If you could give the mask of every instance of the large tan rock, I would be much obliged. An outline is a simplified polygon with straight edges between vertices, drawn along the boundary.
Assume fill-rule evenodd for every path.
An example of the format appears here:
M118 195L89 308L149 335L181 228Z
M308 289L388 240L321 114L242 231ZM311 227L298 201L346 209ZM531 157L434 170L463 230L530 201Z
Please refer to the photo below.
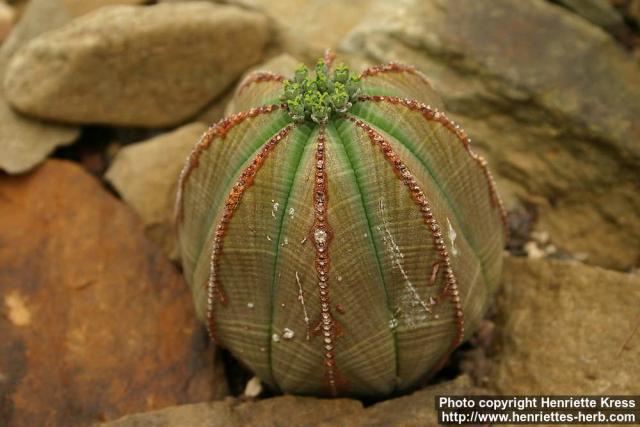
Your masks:
M0 402L0 424L15 426L78 426L119 417L125 414L173 405L222 398L226 393L226 382L205 333L196 321L189 292L178 272L143 235L142 226L133 213L102 188L96 180L72 163L51 160L33 173L20 177L0 177L0 285Z
M435 409L435 396L451 394L490 394L485 390L472 386L468 377L460 377L455 380L442 383L423 389L411 395L389 400L364 409L360 401L348 399L322 399L303 397L286 396L254 401L241 402L233 399L217 402L178 406L157 411L127 416L111 423L103 424L104 427L149 427L161 425L165 427L240 427L249 426L272 427L280 426L297 427L303 426L342 427L420 427L437 425L437 415Z
M146 141L126 146L119 151L105 176L127 204L138 214L144 224L147 235L173 260L178 257L173 220L173 215L178 178L181 170L188 156L201 136L208 127L201 123L194 123Z
M48 123L27 117L14 111L6 101L2 88L0 88L0 169L10 173L21 173L30 169L39 163L58 146L70 144L80 135L77 127ZM3 78L8 61L19 48L41 33L57 28L70 20L71 16L59 0L31 0L20 21L12 30L9 36L0 47L0 80Z
M327 48L335 49L346 35L361 21L367 11L373 4L386 2L386 0L352 0L348 1L340 0L211 0L221 3L232 3L253 10L260 11L269 17L276 32L276 46L283 51L288 52L306 61L315 62Z
M14 56L7 69L4 81L5 95L13 106L24 113L45 119L79 123L94 123L127 126L156 127L169 126L181 123L193 116L232 83L244 69L259 61L269 37L266 19L259 14L230 6L216 5L205 2L190 2L179 4L164 4L144 7L128 6L105 7L75 20L61 29L46 34L34 40Z
M61 0L62 3L72 16L75 17L89 13L106 6L123 5L135 5L144 4L147 0Z
M506 258L504 282L497 300L498 312L495 356L490 382L497 392L509 395L516 394L636 394L640 383L640 370L637 365L640 358L640 335L632 333L640 321L638 309L640 305L640 276L636 274L625 274L578 263L518 258Z
M538 213L537 231L548 231L552 242L561 250L585 255L589 263L625 270L637 266L640 261L640 194L637 189L640 160L640 70L636 61L605 32L569 11L544 1L494 0L404 0L377 4L342 44L343 51L366 55L375 62L397 60L414 64L427 75L453 118L465 128L477 150L485 154L502 190L513 205L515 200L532 204Z

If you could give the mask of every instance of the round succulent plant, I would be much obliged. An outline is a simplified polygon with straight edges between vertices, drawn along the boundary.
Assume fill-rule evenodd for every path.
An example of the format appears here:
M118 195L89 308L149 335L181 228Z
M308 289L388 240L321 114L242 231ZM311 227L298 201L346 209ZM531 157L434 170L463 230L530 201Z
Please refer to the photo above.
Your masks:
M441 111L439 99L423 75L411 67L395 63L369 68L357 76L343 65L332 68L333 56L327 53L311 73L301 65L290 79L264 72L251 75L239 86L232 103L238 112L211 127L197 143L181 174L176 213L184 273L192 290L198 316L207 323L211 339L228 350L274 389L301 394L330 395L383 395L408 389L440 367L452 350L470 335L483 315L500 278L506 230L504 211L485 161L471 151L468 135Z

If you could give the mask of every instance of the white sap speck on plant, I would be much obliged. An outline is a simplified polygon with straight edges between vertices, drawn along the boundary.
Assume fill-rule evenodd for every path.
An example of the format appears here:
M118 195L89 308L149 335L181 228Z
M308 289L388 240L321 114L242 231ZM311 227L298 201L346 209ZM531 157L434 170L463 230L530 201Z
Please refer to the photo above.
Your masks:
M457 233L456 232L453 228L451 223L448 217L447 216L448 234L448 235L451 247L451 252L453 256L458 256L458 250L455 245L455 241L457 237Z
M398 319L395 318L391 318L389 321L389 327L392 331L393 330L398 326Z
M272 200L273 205L272 206L272 210L271 214L273 218L276 218L276 214L279 209L279 203Z
M389 227L389 222L386 216L384 200L380 197L379 206L380 215L383 221L382 228L378 227L379 230L383 232L382 236L388 252L390 254L393 268L398 270L404 279L405 288L400 298L400 302L402 306L402 312L406 314L403 318L409 327L423 322L431 311L430 307L422 300L419 294L409 278L403 264L404 255L395 240Z
M290 218L293 218L295 213L295 210L292 206L290 209L289 207L288 214Z
M302 284L300 279L298 271L296 271L295 274L297 284L299 289L298 298L303 308L304 320L307 328L306 339L309 340L310 336L310 320L306 308L304 298L304 293L302 288Z
M255 305L254 304L253 302L248 302L247 305L248 308L253 309Z
M284 328L282 336L283 339L289 340L294 338L295 334L295 333L292 329L288 328Z

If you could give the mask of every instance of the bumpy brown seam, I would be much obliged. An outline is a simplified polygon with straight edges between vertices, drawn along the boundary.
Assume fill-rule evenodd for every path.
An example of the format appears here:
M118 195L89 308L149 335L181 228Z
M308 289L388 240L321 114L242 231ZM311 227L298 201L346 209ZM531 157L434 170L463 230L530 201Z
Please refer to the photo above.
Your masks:
M240 84L236 92L236 96L240 94L250 86L254 84L266 82L281 82L285 80L284 76L279 74L266 71L257 71L248 75Z
M362 71L359 78L365 79L369 77L373 77L380 74L391 73L406 73L414 75L421 79L429 88L433 88L425 75L412 66L396 62L389 62L388 64L382 65L378 65L370 67Z
M314 219L309 238L314 243L315 253L315 259L314 263L318 282L321 318L320 319L319 328L323 342L325 374L330 393L334 396L338 394L338 386L342 386L344 381L339 375L336 364L335 355L335 350L338 326L331 310L329 273L330 269L330 262L329 247L333 237L333 233L327 215L329 198L328 193L328 177L326 171L325 144L326 139L324 126L322 126L317 139L314 190L313 195Z

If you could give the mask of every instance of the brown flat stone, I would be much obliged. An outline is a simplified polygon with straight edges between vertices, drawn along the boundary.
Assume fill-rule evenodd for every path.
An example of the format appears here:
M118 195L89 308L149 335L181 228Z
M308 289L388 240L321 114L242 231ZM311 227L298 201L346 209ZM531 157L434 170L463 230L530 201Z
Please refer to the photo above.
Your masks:
M63 425L72 426L113 419L129 413L219 398L226 394L226 383L202 329L196 322L190 295L178 272L144 236L142 223L124 205L104 190L96 180L73 163L51 160L31 174L20 177L0 176L0 300L0 424L15 426Z

